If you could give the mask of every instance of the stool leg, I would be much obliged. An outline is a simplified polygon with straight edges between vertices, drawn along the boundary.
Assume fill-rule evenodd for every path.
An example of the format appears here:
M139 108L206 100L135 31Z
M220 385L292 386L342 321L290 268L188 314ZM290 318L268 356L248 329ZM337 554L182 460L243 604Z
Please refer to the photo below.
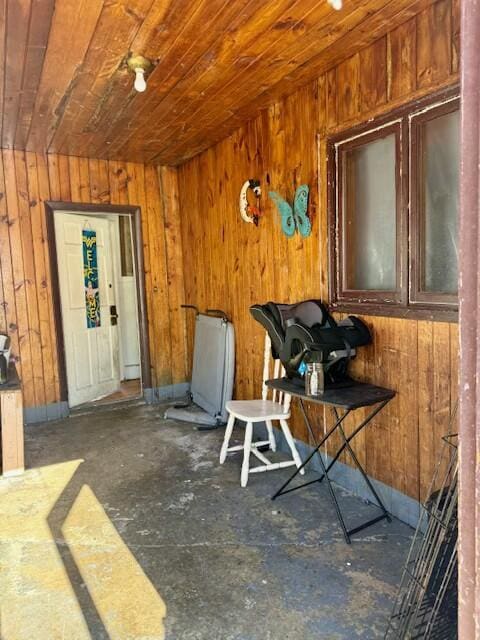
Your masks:
M270 446L270 449L275 452L276 450L276 443L274 434L273 429L272 421L270 420L266 420L266 424L268 435L269 442Z
M234 426L235 418L232 414L230 414L228 420L225 432L225 434L221 449L220 456L220 464L224 464L227 454L228 447Z
M252 422L247 422L246 426L244 444L244 454L241 473L241 486L246 487L248 481L249 469L249 463L253 431L253 426Z
M293 459L297 467L297 468L301 467L302 463L288 425L287 420L280 420L281 427L285 437L288 445L291 451ZM299 473L304 476L305 471L302 467Z

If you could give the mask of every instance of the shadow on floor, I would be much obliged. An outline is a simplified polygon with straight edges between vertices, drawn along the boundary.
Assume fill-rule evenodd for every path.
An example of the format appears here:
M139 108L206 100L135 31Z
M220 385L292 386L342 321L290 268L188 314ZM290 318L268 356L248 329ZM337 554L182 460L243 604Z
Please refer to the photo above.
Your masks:
M253 475L246 489L239 488L240 458L232 455L222 467L217 464L223 429L200 433L190 425L162 420L163 408L142 406L105 411L27 429L27 464L35 476L56 465L56 474L43 472L44 507L50 506L44 540L23 539L15 527L0 537L0 545L12 545L7 554L9 576L0 579L3 594L7 592L21 628L22 616L38 626L36 636L5 635L5 640L54 638L48 624L69 624L76 606L81 619L69 639L162 638L159 625L166 605L166 640L249 640L382 639L413 531L401 522L381 522L356 537L351 546L345 544L325 488L318 486L271 501L271 496L290 472L286 470ZM52 550L52 541L68 584L52 608L51 618L34 605L35 594L51 599L59 596L58 583L34 581L46 549ZM373 507L340 490L340 501L351 526L372 514ZM16 602L19 581L28 593L26 599ZM26 566L36 570L26 575L21 570ZM1 482L8 497L13 489Z

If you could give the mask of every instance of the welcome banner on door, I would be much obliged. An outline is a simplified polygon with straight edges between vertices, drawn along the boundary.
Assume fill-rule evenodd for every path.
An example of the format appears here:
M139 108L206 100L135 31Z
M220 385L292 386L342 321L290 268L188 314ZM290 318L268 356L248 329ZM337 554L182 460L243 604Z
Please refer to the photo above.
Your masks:
M83 258L85 293L87 324L87 328L101 327L99 289L98 269L97 256L97 242L96 231L85 229L82 232Z

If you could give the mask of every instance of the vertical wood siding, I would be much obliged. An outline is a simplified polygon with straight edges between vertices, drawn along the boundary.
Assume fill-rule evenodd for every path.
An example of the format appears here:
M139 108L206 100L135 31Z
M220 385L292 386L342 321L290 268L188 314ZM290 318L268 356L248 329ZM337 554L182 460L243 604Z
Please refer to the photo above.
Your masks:
M52 304L50 264L46 234L44 200L59 200L70 202L98 203L100 212L102 203L141 206L146 288L153 386L161 386L184 381L186 377L185 350L185 325L178 308L183 298L183 281L178 209L175 195L177 187L175 170L168 170L168 198L164 197L157 168L151 165L52 155L45 156L29 152L2 150L0 157L0 331L11 334L14 354L23 384L24 402L27 407L44 405L60 400L56 345L56 330Z
M364 48L302 89L270 107L225 140L178 168L186 300L201 307L223 308L234 320L236 331L236 398L250 398L260 393L263 337L261 327L249 315L250 304L263 301L294 302L307 298L328 297L328 280L326 136L365 120L405 102L458 80L458 3L440 0L368 47ZM458 339L457 324L378 317L363 317L373 332L373 345L361 350L352 370L360 378L397 389L398 395L356 442L356 451L370 475L417 499L425 494L440 445L440 436L446 432L449 416L457 396ZM281 232L278 213L266 195L270 188L291 199L296 186L304 182L311 186L310 215L313 220L313 234L305 240L297 235L289 241ZM248 178L260 178L263 191L262 206L265 212L258 228L242 222L238 210L238 197L241 185ZM301 419L295 413L293 421L295 436L307 439ZM193 317L188 324L188 353L192 359Z

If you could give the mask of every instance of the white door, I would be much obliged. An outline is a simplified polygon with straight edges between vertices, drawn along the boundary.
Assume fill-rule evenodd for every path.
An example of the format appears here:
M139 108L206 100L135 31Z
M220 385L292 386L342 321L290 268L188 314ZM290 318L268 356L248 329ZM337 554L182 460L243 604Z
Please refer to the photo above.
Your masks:
M111 321L111 307L116 305L116 294L112 248L113 224L110 220L88 215L65 213L55 213L56 243L66 362L69 407L71 407L106 396L118 390L120 386L120 370L118 352L118 327ZM88 329L87 314L87 299L84 274L84 258L83 233L84 229L91 232L87 236L95 235L97 251L98 283L98 304L100 315L97 325ZM90 287L89 296L94 295Z
M138 319L136 277L132 243L131 216L114 216L116 235L116 258L117 262L116 269L118 276L118 296L120 357L122 380L135 380L141 378L141 364ZM124 232L122 238L120 232L120 225L128 228L129 234Z
M138 335L138 317L136 297L136 285L134 276L121 276L119 284L120 294L119 301L121 339L121 348L123 367L123 371L122 380L129 380L140 379L141 374L140 359L140 349Z

